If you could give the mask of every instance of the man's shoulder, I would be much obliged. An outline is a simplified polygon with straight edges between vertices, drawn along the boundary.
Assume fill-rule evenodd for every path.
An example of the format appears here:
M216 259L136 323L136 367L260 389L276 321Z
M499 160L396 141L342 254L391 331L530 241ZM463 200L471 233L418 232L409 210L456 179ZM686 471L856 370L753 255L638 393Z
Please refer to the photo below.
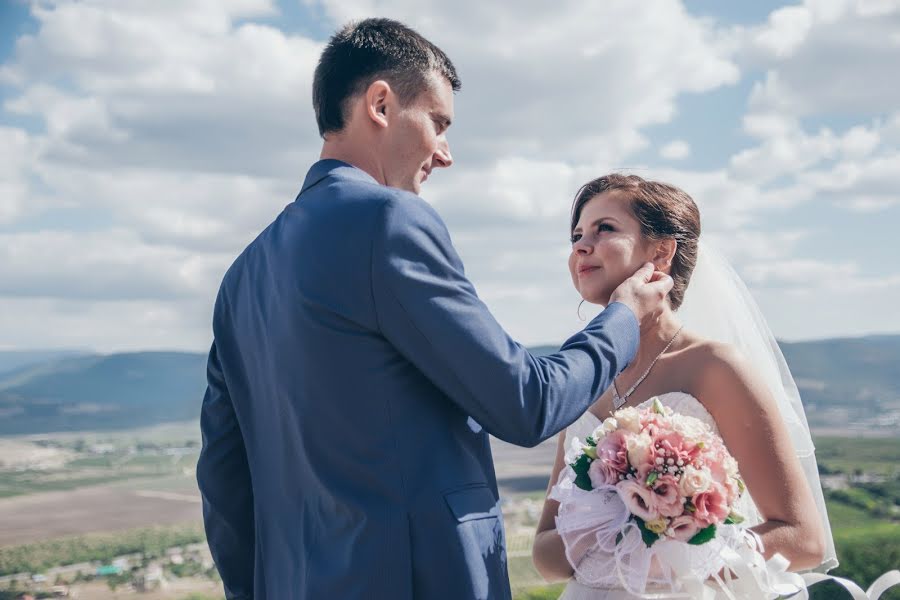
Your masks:
M346 200L351 200L351 205L366 204L379 211L387 210L401 212L416 212L423 211L432 215L438 215L429 203L417 195L409 191L381 184L373 180L366 180L359 178L353 178L332 174L325 180L337 187L323 186L318 189L309 190L312 195L321 195L320 199L332 202L335 190L340 197Z
M425 200L416 194L409 191L384 185L374 182L356 180L348 183L353 187L348 188L354 200L353 205L363 204L377 213L376 220L382 223L382 228L388 232L397 227L404 229L411 227L415 229L446 229L445 224L436 210ZM338 184L343 186L343 181Z
M416 194L406 190L381 184L374 181L367 181L344 179L337 178L340 183L348 185L353 193L395 208L412 210L423 209L434 212L429 203Z

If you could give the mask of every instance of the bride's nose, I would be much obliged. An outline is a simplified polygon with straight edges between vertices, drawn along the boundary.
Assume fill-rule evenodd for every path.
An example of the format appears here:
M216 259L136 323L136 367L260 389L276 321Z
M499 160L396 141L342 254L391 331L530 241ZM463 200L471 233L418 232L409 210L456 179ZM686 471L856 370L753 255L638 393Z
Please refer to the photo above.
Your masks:
M593 246L587 243L582 238L573 243L573 252L580 255L586 255L592 253L593 249Z

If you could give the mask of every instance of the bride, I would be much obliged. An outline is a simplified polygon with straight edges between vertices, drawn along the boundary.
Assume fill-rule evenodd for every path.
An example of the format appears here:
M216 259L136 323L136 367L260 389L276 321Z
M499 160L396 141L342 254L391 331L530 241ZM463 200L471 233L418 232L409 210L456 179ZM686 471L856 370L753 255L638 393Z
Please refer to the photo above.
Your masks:
M717 431L736 460L747 487L743 500L744 525L758 535L766 560L777 553L789 561L789 571L833 568L837 563L806 421L795 386L778 347L734 272L700 245L700 216L694 201L681 189L633 176L613 174L589 182L577 193L572 214L569 267L574 285L585 301L606 306L612 291L642 264L650 262L675 280L668 304L652 323L642 327L638 355L580 419L560 434L555 462L533 548L533 560L538 571L547 581L569 580L563 599L623 599L635 597L616 584L591 585L583 575L590 570L585 564L570 565L566 541L555 528L559 505L552 491L567 463L566 452L575 437L583 440L613 411L627 406L641 407L654 397L677 412L701 418ZM692 275L705 280L703 289L685 298ZM761 341L755 347L747 341L749 331Z

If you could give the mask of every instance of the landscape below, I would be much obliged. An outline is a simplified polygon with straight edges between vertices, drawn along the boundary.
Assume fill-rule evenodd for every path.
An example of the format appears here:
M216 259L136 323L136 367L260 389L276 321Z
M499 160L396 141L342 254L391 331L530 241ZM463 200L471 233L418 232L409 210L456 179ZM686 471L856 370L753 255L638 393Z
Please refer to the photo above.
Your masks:
M142 598L148 600L222 599L221 585L204 542L194 470L199 449L198 410L204 387L205 355L188 353L138 353L110 355L0 352L0 600L19 599L26 590L36 597L69 594L82 598ZM900 566L900 378L900 335L781 345L801 390L816 437L817 454L841 564L836 572L866 585L881 573ZM545 584L531 566L531 544L555 450L555 440L525 450L492 439L503 505L511 580L517 600L557 597L563 586ZM818 586L811 596L818 599L848 597L835 587ZM900 594L894 590L883 598L899 600ZM554 350L547 347L534 349L537 354Z

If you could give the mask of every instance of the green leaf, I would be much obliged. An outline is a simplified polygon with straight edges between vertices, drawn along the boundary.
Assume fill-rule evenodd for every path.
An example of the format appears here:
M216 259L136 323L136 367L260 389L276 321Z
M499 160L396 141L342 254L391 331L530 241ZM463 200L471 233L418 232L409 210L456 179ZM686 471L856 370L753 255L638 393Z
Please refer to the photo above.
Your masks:
M652 487L653 483L658 479L659 475L658 473L654 471L649 474L647 478L646 483L647 487Z
M588 474L588 470L592 460L587 455L583 454L570 466L576 474L576 478L574 482L578 487L586 491L591 491L593 488Z
M589 436L585 439L585 443L589 446L595 446L598 444L593 436Z
M735 525L744 522L745 518L741 515L735 512L731 512L728 516L724 522L724 524L729 525Z
M715 523L701 530L690 539L687 543L694 545L700 545L710 541L716 536L716 528Z
M645 523L643 520L636 516L633 517L639 528L641 532L642 539L647 546L650 547L658 540L660 536L646 528Z

